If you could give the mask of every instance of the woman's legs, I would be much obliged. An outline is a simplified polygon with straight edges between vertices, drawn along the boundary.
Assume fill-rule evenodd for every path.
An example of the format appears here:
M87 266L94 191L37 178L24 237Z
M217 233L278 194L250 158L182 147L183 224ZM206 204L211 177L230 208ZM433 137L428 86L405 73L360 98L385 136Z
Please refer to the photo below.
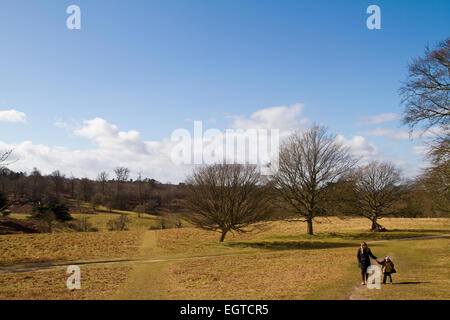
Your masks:
M365 285L367 282L368 278L367 267L363 267L362 269L361 267L362 283L363 284Z

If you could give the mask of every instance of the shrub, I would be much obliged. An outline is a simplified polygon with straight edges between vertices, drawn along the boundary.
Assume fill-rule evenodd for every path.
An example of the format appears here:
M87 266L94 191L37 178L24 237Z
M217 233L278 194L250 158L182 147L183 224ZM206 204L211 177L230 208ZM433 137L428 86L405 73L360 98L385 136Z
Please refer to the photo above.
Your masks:
M69 223L67 225L69 228L74 230L78 232L97 232L98 230L98 228L94 227L87 217L84 217L79 220Z
M131 219L126 216L125 214L121 214L118 218L109 220L107 223L108 230L113 231L121 231L128 230L129 223L131 222Z

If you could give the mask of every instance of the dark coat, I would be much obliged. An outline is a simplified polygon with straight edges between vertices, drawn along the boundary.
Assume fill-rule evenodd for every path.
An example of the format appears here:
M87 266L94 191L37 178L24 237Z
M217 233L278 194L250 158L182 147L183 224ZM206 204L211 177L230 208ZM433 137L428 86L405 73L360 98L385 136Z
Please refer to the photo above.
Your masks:
M369 267L371 265L370 258L371 256L373 259L377 259L378 258L374 256L371 251L370 248L366 248L363 253L360 247L357 253L358 264L361 269L365 269Z
M391 261L386 262L384 259L382 262L378 262L379 264L383 266L382 269L383 273L396 273L395 266L394 268L394 263Z

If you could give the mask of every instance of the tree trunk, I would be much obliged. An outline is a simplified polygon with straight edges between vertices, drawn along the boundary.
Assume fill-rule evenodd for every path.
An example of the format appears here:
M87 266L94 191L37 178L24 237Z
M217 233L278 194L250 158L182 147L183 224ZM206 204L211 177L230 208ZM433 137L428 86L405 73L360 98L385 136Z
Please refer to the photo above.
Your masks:
M308 218L307 221L307 232L309 235L313 235L313 225L312 218Z
M376 217L372 219L372 224L371 231L376 232L382 232L387 230L379 224L377 222L377 217Z
M223 242L228 231L229 230L224 230L223 232L222 230L221 236L219 242Z
M377 219L376 217L372 219L372 222L371 231L377 231L378 227Z

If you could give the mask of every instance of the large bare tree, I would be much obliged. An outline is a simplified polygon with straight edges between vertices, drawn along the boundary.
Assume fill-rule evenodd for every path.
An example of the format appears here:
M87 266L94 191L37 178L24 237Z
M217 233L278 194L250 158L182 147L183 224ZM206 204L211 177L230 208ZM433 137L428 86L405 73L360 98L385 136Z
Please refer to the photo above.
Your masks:
M378 223L378 219L396 212L400 208L396 207L402 195L400 170L391 163L385 162L372 161L367 165L357 169L353 175L354 179L354 199L355 208L360 215L368 219L372 222L371 231L381 231L385 229Z
M269 186L263 181L264 177L260 173L258 167L252 165L230 164L216 164L197 168L186 181L185 188L186 197L184 206L190 211L186 218L197 227L208 230L221 232L220 242L223 242L228 232L235 231L239 233L252 231L250 226L268 219L271 213L271 200L268 196Z
M437 47L433 50L427 47L424 56L413 60L409 67L409 71L408 78L400 90L404 107L404 116L403 121L412 128L420 124L428 128L434 126L439 126L448 128L450 121L450 105L449 101L450 85L450 38L438 43Z
M293 210L296 215L303 217L307 224L307 233L313 235L313 219L326 211L327 193L327 185L335 181L341 176L349 171L358 161L350 155L349 149L337 141L334 136L328 134L326 128L322 126L317 125L305 131L292 134L287 140L282 143L279 155L279 169L272 177L276 189L281 197L288 206Z
M403 123L409 125L411 129L420 125L426 129L433 128L435 134L430 144L429 155L437 166L450 160L450 150L449 146L450 134L450 37L445 40L439 42L433 50L427 47L423 57L416 58L409 64L409 70L408 79L400 89L404 110ZM437 159L439 163L435 163Z

